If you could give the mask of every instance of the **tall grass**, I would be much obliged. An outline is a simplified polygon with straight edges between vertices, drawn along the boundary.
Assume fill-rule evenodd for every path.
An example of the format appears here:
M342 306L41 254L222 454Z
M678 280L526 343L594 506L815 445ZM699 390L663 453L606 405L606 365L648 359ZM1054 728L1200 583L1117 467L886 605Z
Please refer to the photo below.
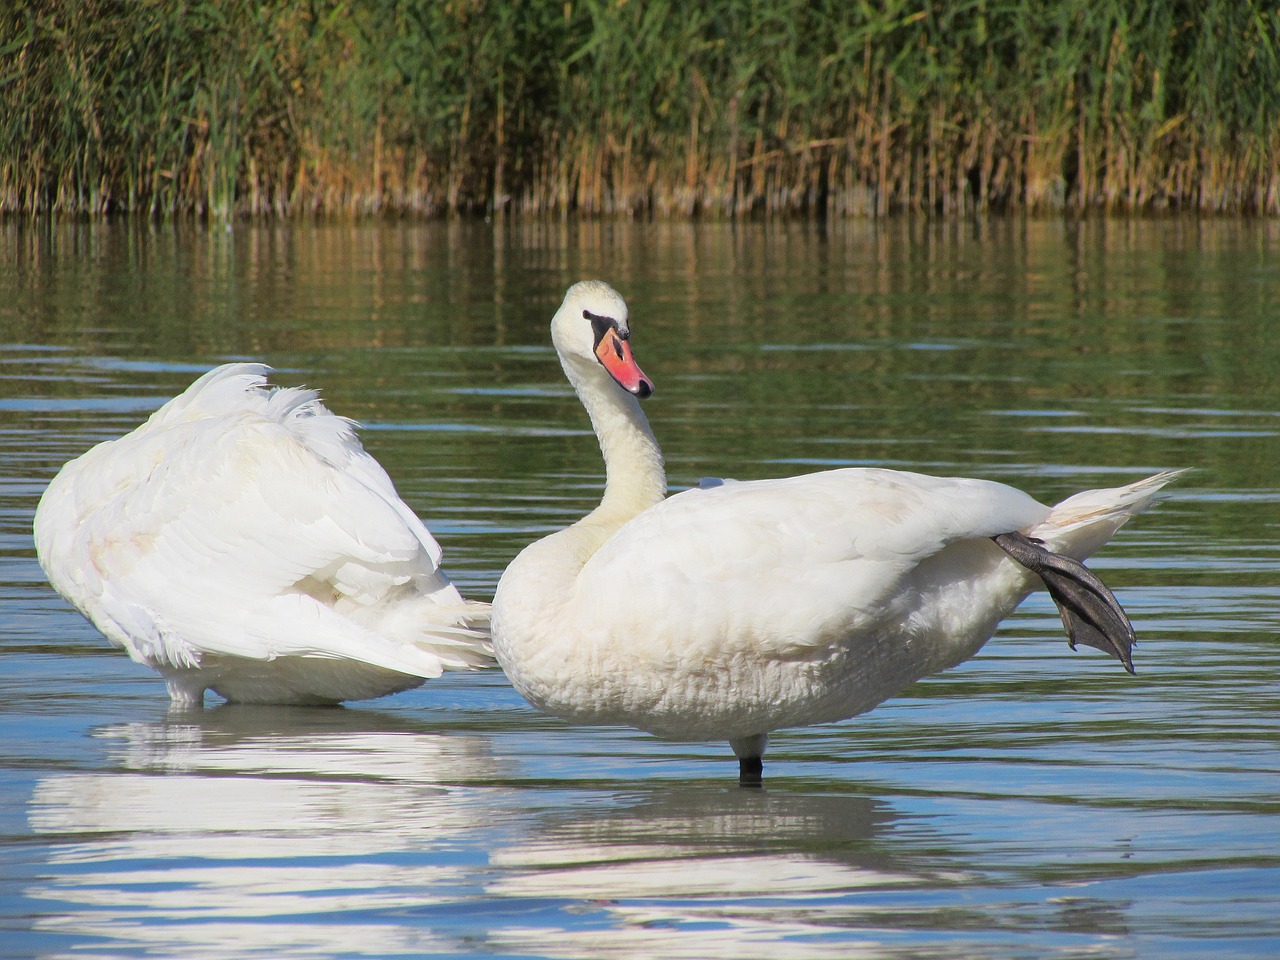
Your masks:
M861 0L566 0L557 4L488 0L350 0L329 5L300 0L11 0L0 9L0 210L99 214L115 211L211 216L462 212L665 216L777 214L876 216L904 209L951 215L990 210L1189 210L1280 214L1280 9L1265 0L1182 0L1136 5L1110 0Z

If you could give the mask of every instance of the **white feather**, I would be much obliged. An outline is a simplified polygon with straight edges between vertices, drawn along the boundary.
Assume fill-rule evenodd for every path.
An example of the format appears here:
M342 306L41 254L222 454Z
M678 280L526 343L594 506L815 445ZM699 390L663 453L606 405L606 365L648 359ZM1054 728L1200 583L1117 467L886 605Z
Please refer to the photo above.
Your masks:
M606 461L607 483L601 506L573 526L527 547L505 571L493 603L495 654L518 690L537 707L579 722L629 724L673 739L728 739L740 757L760 756L768 733L781 727L838 720L868 710L922 677L970 658L1040 580L989 539L996 535L1022 531L1079 560L1097 548L1177 474L1168 472L1120 489L1081 494L1052 509L1004 484L874 469L838 470L785 479L745 482L707 480L667 499L661 454L635 397L610 376L603 363L627 362L630 346L601 351L594 339L604 318L614 319L620 345L630 334L626 304L608 285L589 281L572 287L551 326L563 367L592 419ZM636 367L624 375L642 397L652 387Z
M351 422L330 413L311 390L267 387L264 365L243 363L214 368L125 437L100 444L62 469L41 498L34 525L38 557L53 586L131 657L163 673L176 700L198 700L207 687L230 698L260 702L330 702L376 696L417 685L445 670L479 666L488 661L487 605L465 602L440 568L441 549L430 533L398 495L383 468L362 449Z

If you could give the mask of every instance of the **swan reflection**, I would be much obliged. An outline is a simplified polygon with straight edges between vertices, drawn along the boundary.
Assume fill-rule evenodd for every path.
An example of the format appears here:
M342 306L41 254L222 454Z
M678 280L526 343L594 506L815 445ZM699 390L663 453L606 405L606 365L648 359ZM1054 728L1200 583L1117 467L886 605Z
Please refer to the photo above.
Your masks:
M128 950L200 957L427 954L476 951L570 957L857 956L858 935L885 893L954 879L891 855L882 839L894 821L889 806L857 795L747 791L704 782L558 783L526 780L516 744L526 744L527 730L477 735L440 732L439 726L369 710L300 711L229 706L199 714L104 726L93 734L108 746L105 769L55 772L38 782L29 809L30 826L48 840L49 860L29 894L47 904L37 928Z
M697 787L654 794L610 809L543 816L537 835L490 855L490 863L503 869L488 891L495 897L580 900L588 912L557 927L507 929L491 933L491 947L527 954L563 957L851 957L861 955L849 919L866 911L852 902L859 892L950 881L955 878L891 861L875 841L890 825L893 815L883 803L858 796L791 794L731 789L713 793ZM872 952L883 956L882 943Z
M325 952L419 952L449 945L425 930L377 921L380 911L398 912L460 899L474 865L485 860L467 836L490 816L495 790L455 785L470 780L490 781L504 772L486 737L437 733L432 727L374 711L298 710L230 706L155 722L120 723L98 729L94 735L108 742L108 771L53 773L37 783L28 811L31 829L53 840L46 874L29 895L55 904L37 923L43 930L143 946L164 946L170 956L279 956L322 946Z

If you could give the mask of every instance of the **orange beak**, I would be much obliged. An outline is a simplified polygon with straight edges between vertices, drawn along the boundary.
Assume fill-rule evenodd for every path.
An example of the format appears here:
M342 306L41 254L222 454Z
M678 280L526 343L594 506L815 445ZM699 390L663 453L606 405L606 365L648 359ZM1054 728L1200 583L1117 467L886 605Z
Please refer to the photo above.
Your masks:
M617 383L630 393L644 400L654 392L654 385L638 366L633 357L628 341L621 338L615 329L608 329L600 339L595 351L598 360Z

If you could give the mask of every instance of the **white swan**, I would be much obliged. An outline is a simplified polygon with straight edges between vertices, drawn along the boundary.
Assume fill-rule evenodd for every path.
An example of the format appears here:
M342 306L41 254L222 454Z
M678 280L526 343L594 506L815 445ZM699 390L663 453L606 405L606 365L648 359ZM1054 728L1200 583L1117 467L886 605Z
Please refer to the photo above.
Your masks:
M444 671L490 663L487 604L465 602L440 568L441 550L427 529L399 497L385 471L360 445L350 421L329 413L312 390L267 387L263 364L239 363L213 368L128 435L96 446L62 468L43 495L33 520L37 557L52 585L114 643L163 676L175 703L200 704L207 688L235 702L320 704L376 697L414 687Z
M1108 590L1076 561L1097 549L1179 472L1166 472L1119 489L1085 492L1050 509L1005 484L972 479L948 479L880 469L845 469L757 482L713 481L666 498L663 458L638 402L653 390L631 355L627 304L607 283L587 281L571 286L550 327L563 368L594 423L606 466L605 493L599 507L572 526L527 547L502 575L493 604L494 653L520 694L544 711L582 723L625 723L670 739L727 739L738 758L743 783L758 783L768 733L779 728L840 720L868 710L922 677L973 657L1012 609L1044 580L1062 611L1069 638L1108 650L1130 668L1131 627Z

